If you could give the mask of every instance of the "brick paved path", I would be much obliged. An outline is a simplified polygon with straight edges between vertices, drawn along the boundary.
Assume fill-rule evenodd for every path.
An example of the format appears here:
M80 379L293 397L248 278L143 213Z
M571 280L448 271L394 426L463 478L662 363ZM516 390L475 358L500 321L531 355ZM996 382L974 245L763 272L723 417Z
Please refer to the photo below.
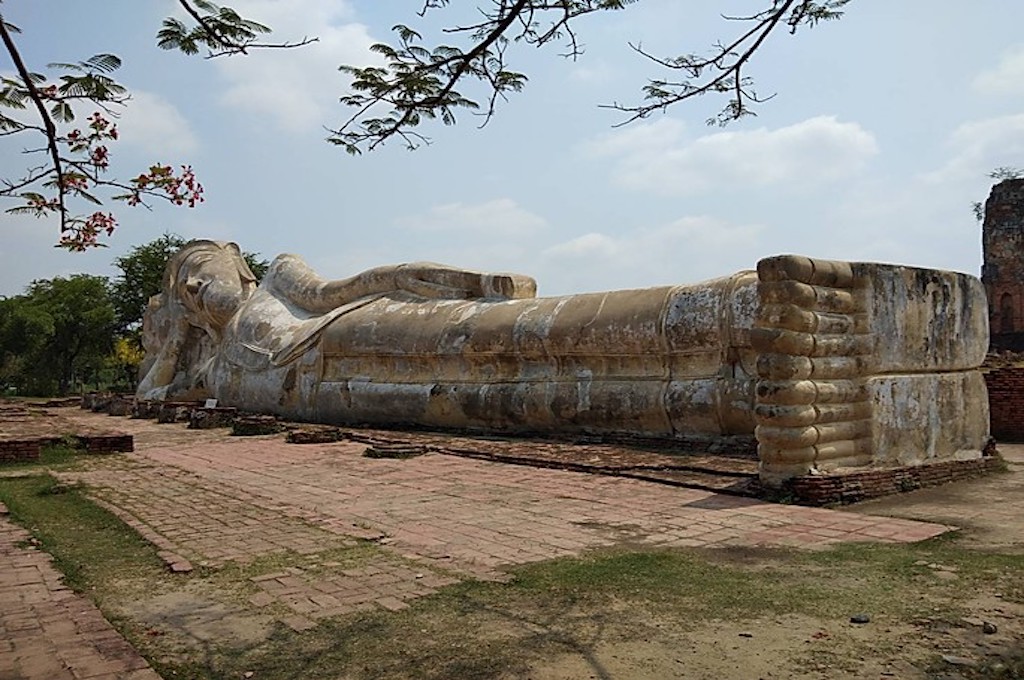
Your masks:
M569 555L616 544L693 547L770 545L815 548L841 541L917 541L937 535L950 528L938 524L823 509L782 505L629 479L431 454L404 460L365 458L363 444L349 443L287 445L281 437L235 437L143 421L67 409L62 415L84 427L115 427L135 435L136 453L91 459L87 469L62 473L61 479L86 482L90 494L154 542L170 567L185 571L194 563L216 566L231 561L244 562L282 551L305 555L313 564L255 576L248 606L284 613L277 618L297 630L313 627L319 619L368 608L401 609L410 600L466 577L504 579L504 567ZM318 554L352 545L356 538L377 540L384 551L367 563L347 567Z
M6 516L6 508L0 503L0 680L160 680L158 676L132 646L117 633L88 599L74 593L62 584L61 577L46 553L18 546L29 538L28 532L12 523Z
M324 531L336 537L385 534L396 551L437 561L474 576L498 575L500 567L566 555L627 540L653 545L698 547L720 545L794 545L811 547L856 540L915 541L942 533L946 526L822 509L782 505L626 479L501 464L432 454L406 460L363 458L360 444L287 445L279 438L227 438L195 447L183 444L145 449L134 455L137 467L72 474L70 478L87 482L98 496L120 507L180 546L182 554L205 560L235 559L280 547L302 551L322 544ZM162 427L145 422L125 421L137 427Z
M567 555L628 540L637 543L662 546L781 545L816 547L840 541L914 541L938 535L948 526L824 509L789 506L628 479L502 464L435 454L404 460L363 458L363 445L352 443L288 445L279 437L209 439L204 432L201 446L190 445L191 432L180 426L125 419L118 426L138 434L137 443L159 436L153 432L172 427L179 441L137 446L131 469L94 470L77 476L95 489L98 496L121 507L179 546L181 554L204 560L244 559L244 554L288 547L299 552L352 536L386 536L384 543L393 551L476 577L500 577L501 567ZM82 412L74 416L86 423L109 416Z

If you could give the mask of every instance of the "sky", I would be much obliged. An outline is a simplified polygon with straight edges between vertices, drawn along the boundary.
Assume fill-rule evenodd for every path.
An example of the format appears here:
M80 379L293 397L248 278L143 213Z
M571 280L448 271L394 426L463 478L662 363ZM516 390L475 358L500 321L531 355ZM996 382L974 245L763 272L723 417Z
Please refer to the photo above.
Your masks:
M337 66L373 64L369 45L390 39L391 26L400 22L422 30L428 43L452 40L438 33L481 3L467 2L417 18L421 0L228 0L223 3L273 28L275 41L315 36L320 40L304 48L206 60L157 49L154 37L163 17L180 12L172 0L2 0L4 19L22 28L17 44L30 70L110 51L125 61L117 76L133 95L120 119L111 177L131 178L154 162L191 165L205 188L207 201L194 210L154 204L152 211L110 203L121 224L105 248L77 255L53 247L59 236L57 222L0 213L0 295L18 295L31 280L80 272L115 276L114 258L165 233L232 241L267 258L286 252L300 255L325 276L341 278L380 264L428 260L484 271L513 271L536 277L541 295L690 283L755 267L760 258L782 253L980 272L982 238L970 204L985 198L992 183L986 174L998 166L1024 167L1024 4L1018 0L851 0L843 20L771 38L749 68L761 94L776 93L751 116L721 129L704 124L726 102L708 99L683 103L643 121L615 128L623 116L598 105L637 102L645 79L663 74L629 47L630 41L659 56L701 51L741 30L718 13L741 14L768 2L708 0L644 0L623 10L585 17L575 26L586 53L575 61L562 58L560 44L539 50L519 44L509 54L510 65L531 79L483 129L474 115L462 113L457 126L424 128L434 143L411 153L397 143L355 158L323 141L350 113L338 103L350 83ZM34 142L9 137L0 141L0 177L17 177L30 163L20 151ZM0 71L10 75L14 66L4 53Z

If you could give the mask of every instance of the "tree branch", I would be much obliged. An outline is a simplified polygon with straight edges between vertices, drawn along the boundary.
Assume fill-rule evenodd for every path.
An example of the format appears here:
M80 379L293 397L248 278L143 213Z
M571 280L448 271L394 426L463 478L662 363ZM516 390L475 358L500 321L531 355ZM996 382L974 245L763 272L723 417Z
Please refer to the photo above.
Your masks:
M187 0L178 0L179 4L199 25L206 34L206 42L210 50L206 58L210 59L222 56L237 54L248 55L249 48L262 49L291 49L308 45L319 41L319 38L306 36L298 41L278 43L257 43L254 37L248 37L244 40L237 40L223 30L214 22L210 20L210 16L204 16ZM231 29L242 29L251 36L255 36L250 29L255 26L260 32L270 32L267 28L251 22L243 20L232 12L228 25ZM221 18L217 21L224 21L223 12ZM214 49L214 45L219 46L220 50Z
M62 167L57 144L57 133L56 128L30 75L9 33L5 22L0 18L0 36L13 62L18 73L25 85L29 95L35 106L43 123L47 140L47 146L57 181L58 203L61 220L61 230L66 232L66 219L67 211L65 201L65 190L62 179Z
M372 49L386 58L386 65L361 68L342 66L341 70L354 76L350 94L340 100L356 111L339 128L332 130L328 141L345 147L351 153L361 153L364 147L371 150L429 118L441 118L447 125L454 121L453 108L481 109L485 125L494 114L497 99L522 88L527 76L506 70L504 45L522 42L539 48L563 37L566 41L564 57L576 58L584 52L575 32L575 21L594 12L622 9L638 0L490 0L489 8L480 8L482 19L441 29L442 34L467 35L472 42L466 50L444 45L427 50L415 29L396 25L397 45L377 44ZM629 44L635 51L663 68L686 73L683 79L651 79L643 89L645 102L631 107L616 102L601 106L630 114L621 126L683 101L709 94L725 94L729 101L720 113L708 121L723 124L752 113L751 106L773 97L759 97L745 71L755 54L780 26L789 26L790 32L841 16L841 9L850 0L761 0L767 8L741 17L723 17L731 21L754 22L731 41L714 43L710 56L686 55L673 58L657 58L637 44ZM459 81L479 81L487 91L474 101L456 91ZM419 16L451 5L450 0L421 0ZM391 110L376 116L377 105L388 105Z
M244 46L237 45L223 35L212 25L186 0L179 0L179 3L185 10L214 40L227 47L234 48L236 52L247 54Z

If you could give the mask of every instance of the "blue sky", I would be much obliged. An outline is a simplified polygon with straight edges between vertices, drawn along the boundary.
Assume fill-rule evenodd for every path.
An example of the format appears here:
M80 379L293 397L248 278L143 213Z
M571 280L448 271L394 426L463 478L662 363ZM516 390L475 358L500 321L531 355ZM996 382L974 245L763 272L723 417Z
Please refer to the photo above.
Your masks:
M454 128L427 128L435 143L410 154L398 144L355 158L322 141L349 113L337 101L348 86L337 65L369 63L368 45L386 38L397 21L417 26L418 0L236 0L223 3L274 28L277 39L318 36L321 41L300 50L207 60L159 50L153 38L163 16L176 13L177 3L130 0L4 0L4 19L22 27L19 45L30 69L113 51L126 62L118 77L134 94L119 123L123 138L112 148L115 175L130 177L152 162L191 163L206 189L207 201L194 211L155 204L153 212L111 203L122 225L105 248L82 255L58 251L56 223L6 215L0 216L0 295L18 294L31 280L78 272L113 275L112 258L167 231L187 236L232 240L269 258L284 251L299 254L325 275L340 277L383 263L429 260L482 270L518 271L537 278L541 295L691 282L754 267L760 257L787 252L841 259L897 262L978 273L981 236L969 204L988 195L987 172L998 166L1024 166L1024 3L1014 0L852 0L844 20L772 39L750 69L762 93L778 93L757 115L721 129L703 124L724 102L713 100L684 103L646 121L614 129L621 115L597 107L610 101L633 102L654 66L629 50L630 40L661 56L701 50L738 30L717 15L748 12L760 2L645 0L621 12L584 18L576 27L587 53L575 62L559 58L559 48L515 50L511 67L529 74L530 82L483 130L469 113ZM25 168L21 141L0 144L0 174L11 177ZM428 41L453 13L437 12L422 24ZM0 71L12 69L4 54Z

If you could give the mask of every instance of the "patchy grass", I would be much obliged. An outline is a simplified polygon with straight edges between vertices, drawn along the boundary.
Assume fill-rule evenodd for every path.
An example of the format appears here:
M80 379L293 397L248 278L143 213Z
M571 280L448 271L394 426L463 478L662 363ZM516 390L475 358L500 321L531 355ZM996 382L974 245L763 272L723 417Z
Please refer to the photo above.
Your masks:
M118 518L86 499L78 488L59 484L48 475L0 479L0 498L7 506L14 520L28 528L42 548L52 555L57 567L64 573L66 583L78 592L96 592L100 598L120 580L128 576L155 581L161 580L164 575L163 565L154 548Z
M166 677L218 678L255 669L260 677L325 679L341 677L374 679L526 677L531 665L561 654L591 655L597 646L639 639L672 640L720 621L764 621L795 614L826 626L847 627L851 614L865 611L890 626L905 624L923 615L956 616L978 580L1000 589L1020 581L1021 567L1005 556L991 555L978 559L947 545L906 546L853 545L827 552L746 551L740 556L716 552L679 551L601 552L579 559L562 559L517 569L513 580L506 584L468 582L452 586L397 613L380 612L334 619L300 635L280 626L259 647L218 651L203 660L160 666ZM816 652L834 670L858 668L857 654L838 644L857 645L838 634ZM914 563L939 558L960 571L972 586L931 579L929 567ZM876 643L880 651L891 652L898 647L889 639ZM1018 677L1010 675L978 675L982 677Z
M365 542L311 556L280 552L244 565L231 564L219 569L201 569L188 576L168 574L152 547L114 516L90 502L78 488L58 485L48 475L0 479L0 499L50 554L76 590L88 593L165 678L214 679L237 677L314 679L472 679L526 677L533 667L564 655L577 655L599 668L595 655L608 646L635 644L661 645L669 654L717 626L765 626L785 627L789 621L807 622L830 635L800 650L780 643L779 673L813 662L836 673L858 673L862 658L901 656L921 672L942 675L942 662L935 662L938 634L924 620L954 628L980 594L1000 598L1002 603L1024 603L1024 562L1017 556L966 550L951 536L912 545L842 544L821 552L774 549L668 550L608 550L516 568L507 584L466 581L412 602L410 608L397 612L376 611L331 619L302 634L276 623L256 643L231 645L216 637L202 640L202 646L180 645L157 635L125 612L160 593L179 592L210 597L245 616L261 616L247 605L252 576L292 566L325 570L324 561L353 567L384 556L379 546ZM1024 660L1011 654L988 658L963 673L962 678L1021 678ZM879 632L870 642L856 636L870 628L850 626L850 615L866 611Z

